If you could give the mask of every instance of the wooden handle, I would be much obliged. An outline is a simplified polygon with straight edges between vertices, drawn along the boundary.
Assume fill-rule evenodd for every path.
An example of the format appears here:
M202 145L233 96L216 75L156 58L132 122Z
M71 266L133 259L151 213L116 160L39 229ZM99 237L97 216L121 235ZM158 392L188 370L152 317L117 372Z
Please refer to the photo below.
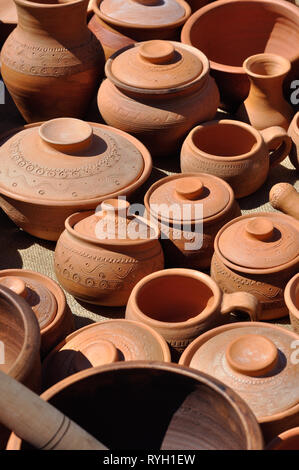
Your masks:
M108 449L79 426L54 407L23 385L15 380L0 370L0 422L9 429L15 432L16 435L36 448L40 450L106 450Z
M296 190L291 184L287 183L278 183L271 188L269 195L269 199L272 206L276 209L280 210L285 213L293 217L299 221L299 194Z

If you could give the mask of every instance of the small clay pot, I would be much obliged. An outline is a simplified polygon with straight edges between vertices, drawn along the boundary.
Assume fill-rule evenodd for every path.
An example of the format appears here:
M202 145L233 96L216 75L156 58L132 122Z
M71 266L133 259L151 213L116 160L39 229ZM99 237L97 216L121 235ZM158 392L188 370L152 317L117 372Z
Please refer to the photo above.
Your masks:
M204 173L185 173L172 175L161 179L152 185L145 195L144 202L147 212L159 226L161 233L161 241L165 258L166 267L181 267L195 269L209 269L214 249L214 239L219 229L228 221L241 215L239 205L235 200L232 188L223 180L215 176Z
M154 330L150 327L141 323L122 319L115 319L92 324L82 328L76 331L64 339L47 357L43 363L43 388L46 389L63 379L77 372L92 367L96 367L107 364L122 361L145 360L151 361L170 362L171 358L169 348L165 340Z
M210 375L216 378L235 390L247 403L254 413L262 429L266 443L278 434L291 427L299 425L299 373L298 364L292 359L293 347L298 344L299 336L293 332L281 327L261 322L243 322L222 326L209 331L195 340L190 344L181 357L180 364Z
M241 290L251 293L258 298L262 305L261 320L267 320L279 318L288 315L288 309L284 300L284 289L289 280L298 272L299 262L299 222L292 217L280 213L268 212L241 216L226 224L218 233L215 239L215 251L211 265L211 275L223 291L228 293L237 292Z
M264 444L260 429L251 410L235 392L217 380L202 373L172 364L146 361L129 362L111 364L82 371L59 382L41 395L44 400L48 401L100 441L110 450L138 449L187 450L262 449ZM16 435L12 434L7 449L12 450L29 449L28 444L20 440Z
M195 127L188 135L183 144L180 157L182 173L197 172L209 173L222 178L229 183L233 190L236 198L241 198L249 195L256 191L266 180L270 166L274 166L281 162L289 153L292 143L290 138L282 127L272 127L260 132L250 125L236 121L226 119L208 122ZM269 154L274 145L276 150Z
M285 213L293 217L299 221L299 194L296 190L291 184L287 183L278 183L271 188L269 195L269 199L271 204L273 208L280 210Z
M218 286L208 275L201 272L189 269L176 268L159 271L142 278L132 291L126 309L126 318L139 321L153 328L164 337L171 347L172 352L181 354L191 341L195 338L211 328L229 321L229 315L224 315L237 310L247 313L253 321L259 319L259 307L258 302L254 296L243 292L239 292L235 294L223 294Z
M285 289L284 296L285 302L289 311L290 319L293 328L295 332L299 333L299 274L297 274L292 278L291 278L287 285Z
M289 157L292 163L299 172L299 112L297 112L294 117L292 121L288 130L288 133L291 138L293 142L292 148Z
M55 346L70 333L74 330L74 323L73 316L68 306L64 292L57 283L48 277L36 272L22 269L8 269L0 271L0 284L5 286L24 299L36 315L39 325L41 336L41 355L43 357Z
M299 427L294 428L290 429L280 434L269 443L265 450L299 450Z
M110 306L122 306L126 304L132 289L141 278L164 267L164 256L158 239L159 231L156 226L148 224L146 220L129 215L129 203L122 200L106 200L95 214L90 212L76 213L69 217L65 223L65 229L57 243L54 259L56 276L61 285L72 295L81 300L94 304Z
M48 240L57 240L64 228L65 219L77 210L92 210L106 198L121 195L131 196L149 177L152 167L151 157L147 149L135 138L123 132L101 124L87 122L72 118L59 118L41 123L33 124L13 131L3 137L0 149L0 156L2 163L2 171L0 175L0 206L16 225L32 235Z
M102 82L98 94L98 105L100 113L107 124L123 130L135 136L145 144L153 156L168 156L177 151L187 132L196 124L211 119L215 116L219 102L219 93L214 81L209 74L209 62L204 54L192 47L184 45L178 42L170 41L153 40L136 44L122 49L115 54L106 62L105 71L107 79Z

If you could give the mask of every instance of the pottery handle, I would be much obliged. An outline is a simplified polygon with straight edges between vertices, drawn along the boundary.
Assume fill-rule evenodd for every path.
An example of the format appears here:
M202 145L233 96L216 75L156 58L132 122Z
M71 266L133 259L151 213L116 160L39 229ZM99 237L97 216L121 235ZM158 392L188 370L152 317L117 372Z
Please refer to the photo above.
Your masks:
M270 153L269 157L270 159L270 166L276 166L287 157L290 152L292 145L292 141L286 130L278 126L274 126L260 131L267 146Z
M15 432L16 435L36 448L41 450L108 450L92 436L54 407L23 385L0 370L0 422L9 429Z
M235 292L230 294L224 293L223 295L221 309L221 314L226 314L230 313L234 311L241 311L247 313L250 317L250 321L258 321L260 317L261 305L257 298L253 295L249 293L245 292Z

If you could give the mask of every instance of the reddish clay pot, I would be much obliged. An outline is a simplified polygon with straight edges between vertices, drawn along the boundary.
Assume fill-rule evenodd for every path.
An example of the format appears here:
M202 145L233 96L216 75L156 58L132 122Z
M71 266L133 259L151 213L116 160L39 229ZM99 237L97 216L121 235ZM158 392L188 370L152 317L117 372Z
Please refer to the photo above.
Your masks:
M136 42L158 39L164 39L179 40L179 35L181 27L189 17L191 13L191 9L188 3L183 0L165 0L162 2L158 0L125 0L125 5L123 0L93 0L92 4L94 15L88 26L98 39L103 47L105 54L106 60L114 53L120 49Z
M74 329L74 322L72 314L68 306L64 292L57 283L48 277L36 272L22 269L8 269L0 271L0 285L4 285L23 298L32 309L36 316L38 321L41 335L41 355L44 356Z
M106 123L134 135L144 143L153 156L167 156L177 151L186 133L196 124L211 119L215 116L219 102L219 93L214 81L209 74L209 63L205 55L196 49L177 42L156 40L141 43L121 50L106 62L105 71L107 79L102 82L98 94L98 106L101 114Z
M220 380L233 389L243 398L254 413L262 429L266 443L278 434L293 426L299 426L299 371L297 363L292 360L293 346L298 345L299 336L288 330L271 324L242 322L219 327L207 332L190 344L181 357L180 364L200 371Z
M268 175L270 166L274 166L284 159L289 153L292 143L290 138L282 127L272 127L260 132L256 131L252 126L236 121L226 119L208 122L194 128L187 136L182 146L180 159L182 173L201 172L212 174L223 179L229 183L233 190L236 198L240 198L250 195L263 185ZM276 150L269 154L274 144Z
M278 183L271 188L269 195L269 199L271 204L273 208L280 210L285 213L293 217L299 221L299 194L296 190L291 184L287 183Z
M274 440L270 442L266 448L266 450L299 450L299 427L297 427L288 430L278 435Z
M285 302L289 311L291 323L295 332L299 334L299 274L296 274L288 283L285 289L284 296Z
M187 21L182 30L181 38L182 42L196 47L204 53L210 61L212 74L216 81L220 91L222 106L235 112L248 95L250 84L242 65L245 59L253 55L265 52L281 55L289 60L293 66L285 82L284 91L288 100L293 91L290 86L290 81L298 79L299 59L298 49L293 45L299 43L299 11L296 6L283 0L219 0L202 8L193 14Z
M58 281L70 294L86 302L94 304L110 306L122 306L126 304L132 289L139 280L148 274L164 268L164 258L161 246L158 240L159 232L156 227L148 225L145 220L128 215L129 204L120 200L107 200L101 205L101 210L94 214L87 212L73 214L65 221L65 229L58 241L55 252L55 270ZM114 233L109 233L109 223L115 223ZM129 233L135 229L138 236L134 239ZM120 234L117 228L124 228L124 232Z
M42 398L48 401L85 429L111 450L130 449L194 450L207 449L253 449L262 450L263 440L259 426L251 410L238 395L219 381L204 374L171 364L143 361L112 364L82 371L58 383L42 394ZM12 434L7 449L11 450L26 449L28 445Z
M274 213L257 213L253 218L252 214L242 216L226 224L218 233L215 239L215 251L211 265L211 276L219 285L224 292L231 293L243 290L253 294L258 298L262 306L261 320L267 320L279 318L288 315L288 309L284 301L284 290L287 283L298 270L299 264L299 222L290 216L272 212Z
M289 157L292 163L299 172L299 111L294 117L291 123L289 128L288 133L291 138L293 142L293 144Z
M6 86L21 114L27 122L35 122L63 116L74 117L83 117L103 75L104 57L102 47L87 27L86 20L88 0L76 0L65 2L46 0L39 4L36 0L14 0L17 8L18 16L18 24L5 43L1 52L1 73Z
M30 125L14 131L2 139L3 144L0 149L0 155L2 163L2 172L0 176L0 205L14 223L30 234L48 240L57 240L64 228L65 219L76 210L88 210L95 209L99 203L108 197L116 197L120 195L131 196L147 179L151 173L152 161L149 152L137 139L123 132L101 124L87 122L71 118L60 118L40 124Z
M146 209L151 218L158 223L161 233L161 241L167 267L180 267L196 269L209 269L214 249L214 239L219 229L228 221L241 215L240 207L234 198L234 194L231 188L226 182L215 176L202 173L187 173L172 175L161 179L152 185L145 195L144 202Z

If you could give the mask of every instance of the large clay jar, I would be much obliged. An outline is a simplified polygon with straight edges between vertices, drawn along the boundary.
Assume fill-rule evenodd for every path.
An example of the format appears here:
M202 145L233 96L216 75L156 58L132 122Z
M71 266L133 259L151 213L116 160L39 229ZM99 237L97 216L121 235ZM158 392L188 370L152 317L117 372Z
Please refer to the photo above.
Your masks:
M296 274L288 283L285 289L284 296L287 307L289 311L290 319L293 328L299 335L299 274Z
M123 361L141 360L170 362L170 350L165 340L154 330L150 327L141 323L122 319L115 319L92 324L82 328L76 331L70 335L51 352L43 362L43 388L46 389L63 379L77 372L92 367L98 367L106 364Z
M247 403L254 413L262 429L266 443L278 434L291 427L299 425L299 370L297 362L293 362L294 350L294 344L298 347L299 335L284 328L269 324L252 322L243 322L222 326L214 329L197 338L185 351L181 357L180 364L198 370L216 378L235 390Z
M289 157L292 163L299 172L299 111L294 117L291 123L289 128L288 133L291 138L293 142L292 148Z
M244 215L226 224L218 233L215 239L215 251L211 265L211 275L224 292L230 293L244 290L255 295L261 303L262 307L261 319L266 320L279 318L288 315L288 309L284 301L284 290L287 283L298 270L299 266L299 222L290 216L282 214L265 212L254 214Z
M214 239L219 229L227 222L241 215L240 207L234 198L234 194L230 186L223 180L215 176L203 173L187 173L173 175L163 178L152 185L145 195L144 202L147 212L154 221L159 224L161 235L161 241L165 257L166 267L182 267L196 269L209 269L214 249Z
M249 80L242 66L243 62L250 56L261 53L271 53L280 55L291 61L292 69L287 78L284 85L284 91L288 101L293 91L290 86L291 81L298 79L299 59L298 48L293 46L299 42L299 12L298 7L284 0L218 0L198 10L188 19L183 28L181 38L182 42L196 47L204 53L210 61L211 67L211 73L215 78L220 91L222 107L235 112L248 95L250 86Z
M283 127L287 131L294 114L292 106L286 101L283 95L283 83L291 68L291 64L289 60L279 55L267 53L252 55L244 61L243 67L250 81L250 87L248 96L237 112L236 116L240 119L249 123L258 130L262 130L272 126L278 126Z
M23 117L28 122L35 122L63 116L76 117L83 117L103 75L104 57L101 45L87 27L86 20L88 0L59 1L55 0L44 0L40 2L33 0L15 0L18 14L18 24L3 46L1 54L1 73L6 86Z
M181 27L189 17L191 13L191 9L188 3L182 0L93 0L92 4L94 15L88 26L99 40L103 47L107 59L114 53L120 49L136 42L157 39L166 39L179 40L179 35Z
M104 444L110 450L152 449L171 450L198 450L251 449L262 450L263 440L259 426L250 408L232 389L208 375L172 364L144 361L133 361L107 365L82 371L56 384L41 395L44 400L48 401ZM24 449L30 447L12 433L7 449L12 450Z
M219 102L219 93L214 81L209 74L209 63L205 55L196 49L177 42L161 41L155 40L137 44L122 50L117 53L106 62L105 70L107 79L102 82L98 94L98 105L101 115L108 124L134 135L143 142L154 156L166 156L178 151L181 141L189 130L196 124L211 119L215 116Z
M271 189L269 195L269 200L273 208L280 210L285 213L293 217L299 221L299 194L296 190L294 186L289 183L276 183Z
M295 427L287 430L280 434L271 441L266 448L266 450L299 450L299 427Z
M258 320L260 313L258 301L254 296L245 292L239 292L235 294L223 294L218 286L208 275L201 272L189 269L175 268L153 273L141 279L132 291L126 309L126 318L131 320L140 321L156 330L169 343L173 355L173 359L177 359L184 350L193 340L206 331L216 326L230 321L230 312L241 311L249 315L252 320Z
M106 198L120 195L131 196L149 177L152 167L152 161L148 150L135 138L123 132L104 125L86 122L72 118L58 118L41 124L33 124L13 132L13 136L2 140L0 155L2 170L0 174L0 206L16 225L32 235L48 240L57 240L64 229L65 219L76 211L94 209Z
M212 174L223 179L229 183L233 190L236 198L241 198L249 195L256 191L266 180L270 167L278 164L288 155L292 144L291 140L284 129L280 127L270 127L263 131L259 132L250 125L227 119L204 123L194 128L187 136L182 146L180 160L182 173L196 172ZM273 146L277 148L269 154Z
M110 306L122 306L126 304L132 289L139 280L148 274L164 268L164 256L158 239L159 233L157 227L150 225L145 220L128 214L129 204L122 200L106 200L101 206L100 210L95 213L86 212L73 214L65 221L65 229L58 241L55 252L55 270L58 281L72 295L88 303Z
M38 321L41 335L41 354L42 358L74 329L74 323L73 316L68 306L64 292L57 283L48 277L36 272L22 269L8 269L0 271L0 286L4 285L23 298L32 309L36 316Z

